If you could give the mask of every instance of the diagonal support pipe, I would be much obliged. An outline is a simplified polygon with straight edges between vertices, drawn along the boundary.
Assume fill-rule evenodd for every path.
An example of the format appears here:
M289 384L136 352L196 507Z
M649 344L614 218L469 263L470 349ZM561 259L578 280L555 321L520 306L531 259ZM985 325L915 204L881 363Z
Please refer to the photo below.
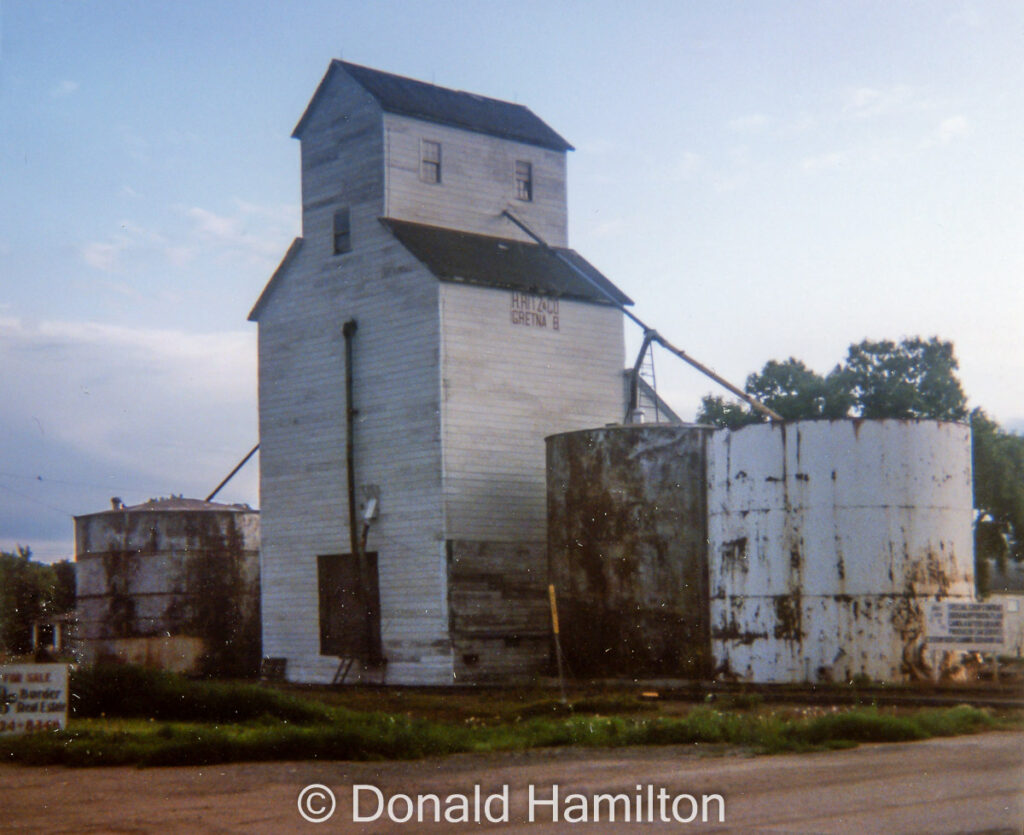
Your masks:
M754 409L774 421L783 421L782 416L769 408L669 342L630 311L601 285L577 266L561 252L553 248L508 210L503 210L502 215L588 283L613 305L644 331L644 346L640 353L641 358L651 342L656 342L667 350L716 382L747 403ZM634 377L631 381L631 396L638 386L636 376L639 372L639 358L633 372Z

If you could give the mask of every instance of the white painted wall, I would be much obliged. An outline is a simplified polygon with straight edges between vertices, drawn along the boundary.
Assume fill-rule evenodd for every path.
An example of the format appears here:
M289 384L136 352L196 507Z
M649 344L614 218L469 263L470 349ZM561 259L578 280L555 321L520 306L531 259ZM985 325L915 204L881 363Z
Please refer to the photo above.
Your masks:
M345 437L345 375L343 323L353 317L359 326L355 339L356 484L381 486L380 515L369 534L368 549L378 553L383 642L388 682L443 683L451 681L451 655L448 643L440 468L438 284L379 224L383 200L383 153L379 109L342 73L335 73L303 130L304 239L302 248L276 283L259 317L262 544L264 656L288 658L288 678L303 681L329 681L338 661L320 656L317 554L349 553ZM333 256L332 221L336 207L351 207L353 252Z
M529 240L521 231L500 214L507 208L553 246L567 246L566 153L488 135L386 113L384 117L386 181L385 213L389 218L457 229L498 237ZM442 151L442 174L440 183L425 183L420 178L420 143L422 139L440 142ZM516 160L532 162L534 192L532 202L516 200L514 168Z
M288 658L287 676L295 681L330 681L337 660L320 656L317 554L348 553L343 322L355 318L356 482L380 489L380 514L369 533L367 547L378 554L383 645L387 683L440 684L455 680L448 596L448 540L524 544L542 568L546 537L544 436L617 420L622 416L623 329L621 312L605 306L560 300L557 331L550 310L544 327L513 323L513 294L504 290L439 282L378 223L381 216L509 238L522 236L499 212L509 207L553 245L566 245L565 154L389 114L343 72L331 73L302 126L303 241L296 255L284 266L259 310L262 554L264 656ZM419 142L422 137L442 144L442 183L429 185L419 178ZM351 212L352 252L333 255L333 215L342 206ZM533 163L534 201L515 200L514 161Z
M440 287L443 390L444 490L446 537L453 542L450 587L456 681L516 681L543 671L548 655L548 614L545 591L548 580L545 436L617 420L624 407L621 379L624 353L622 313L607 306L521 295L498 289L444 282Z
M557 302L557 313L545 312L545 327L513 323L513 314L519 309L517 293L445 282L440 291L442 333L444 489L448 538L493 541L546 541L545 436L620 420L624 410L622 371L624 360L623 316L617 308L563 299Z

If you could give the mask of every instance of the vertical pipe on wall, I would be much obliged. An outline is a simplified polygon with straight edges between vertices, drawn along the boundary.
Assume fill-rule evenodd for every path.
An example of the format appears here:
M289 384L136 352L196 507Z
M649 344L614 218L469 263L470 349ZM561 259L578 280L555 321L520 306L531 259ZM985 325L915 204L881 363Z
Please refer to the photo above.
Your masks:
M360 595L364 613L366 647L365 660L372 664L379 663L379 652L373 624L372 607L372 595L369 580L369 571L364 538L358 533L355 484L355 463L354 438L355 418L358 412L354 405L354 387L353 346L357 325L356 320L352 319L344 323L342 331L345 342L345 389L346 411L346 462L350 548L358 563Z
M656 334L651 331L645 331L644 338L629 378L629 401L623 423L634 423L636 414L639 410L639 377L644 358Z
M354 382L353 361L353 342L357 327L355 319L344 322L342 331L345 342L345 392L346 414L346 465L350 548L353 555L359 554L359 540L356 523L355 472L354 463L354 429L356 412L353 395Z

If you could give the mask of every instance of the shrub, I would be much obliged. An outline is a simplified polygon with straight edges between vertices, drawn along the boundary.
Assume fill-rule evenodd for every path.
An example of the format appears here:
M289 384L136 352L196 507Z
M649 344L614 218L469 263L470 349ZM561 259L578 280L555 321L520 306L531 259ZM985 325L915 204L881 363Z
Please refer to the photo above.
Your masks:
M238 722L269 716L289 722L308 723L328 720L332 713L323 705L293 697L255 684L194 681L175 674L126 665L98 665L80 668L72 672L69 683L71 715L77 717L110 717L143 718L171 721Z

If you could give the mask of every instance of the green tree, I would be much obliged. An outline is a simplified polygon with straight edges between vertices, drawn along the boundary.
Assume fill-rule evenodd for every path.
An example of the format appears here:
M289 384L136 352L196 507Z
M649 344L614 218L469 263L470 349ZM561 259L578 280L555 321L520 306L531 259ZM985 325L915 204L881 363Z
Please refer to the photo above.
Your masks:
M916 337L896 343L887 340L874 342L866 340L849 348L845 364L834 372L841 380L836 380L849 396L856 416L871 419L891 418L960 421L967 417L966 398L955 372L958 367L952 343L941 341L935 337L926 340Z
M988 560L993 559L1005 570L1007 557L1024 561L1024 436L1005 431L980 408L971 412L975 505L979 513L975 529L975 540L979 585L984 590L987 586L987 572Z
M954 420L967 418L966 399L956 374L958 366L952 342L914 337L899 342L866 340L849 347L845 362L823 377L792 357L783 362L772 360L766 363L761 372L748 376L744 390L787 420L843 417ZM733 428L765 419L741 401L728 401L709 395L702 399L697 422Z
M53 566L32 561L31 549L19 546L14 553L0 552L0 652L16 655L28 653L32 647L32 622L38 618L71 610L74 606L74 564L66 560Z
M745 391L786 419L823 418L838 418L845 417L851 405L851 397L843 387L844 381L835 370L825 378L805 366L801 361L791 357L782 363L770 359L759 374L751 374L746 380Z
M739 401L727 401L721 397L708 394L702 398L701 405L696 418L698 423L732 429L761 421L761 416Z
M56 562L52 566L54 577L53 593L51 604L53 613L62 613L69 612L75 609L76 601L76 565L73 561L67 559Z
M837 370L823 378L794 357L782 362L771 360L765 364L761 371L748 376L743 390L787 420L819 418L840 418L847 415L853 399L843 387L844 381ZM740 401L727 401L720 397L707 395L702 400L697 419L700 423L732 428L765 421L766 417Z
M793 357L783 362L769 361L759 374L751 374L744 390L788 420L843 417L952 420L963 421L968 415L965 396L956 373L958 367L952 342L914 337L899 342L866 340L850 346L845 361L824 378ZM975 528L976 573L980 590L986 589L988 562L993 558L1003 567L1008 557L1024 561L1024 437L999 428L980 408L971 413L975 503L978 513ZM763 417L741 401L728 401L709 395L703 398L697 418L699 422L731 428L762 421Z

